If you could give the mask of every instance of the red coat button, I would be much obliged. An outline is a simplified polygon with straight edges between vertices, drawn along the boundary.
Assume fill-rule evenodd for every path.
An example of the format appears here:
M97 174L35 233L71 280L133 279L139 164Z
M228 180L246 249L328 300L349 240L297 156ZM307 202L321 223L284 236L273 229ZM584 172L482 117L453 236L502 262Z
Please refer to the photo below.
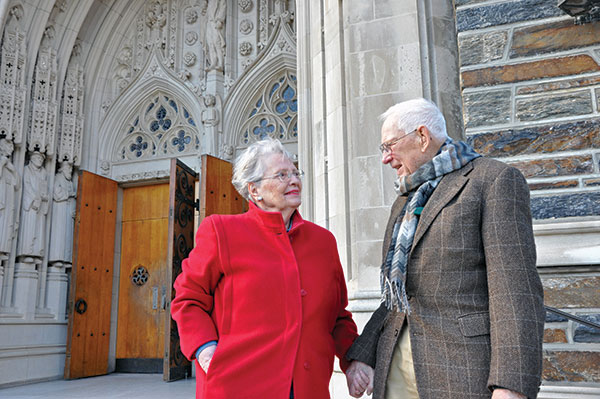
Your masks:
M309 362L305 362L304 364L304 368L307 370L311 369L310 368L310 366Z
M305 297L307 295L307 291L305 289L301 289L301 290L300 292L302 297Z

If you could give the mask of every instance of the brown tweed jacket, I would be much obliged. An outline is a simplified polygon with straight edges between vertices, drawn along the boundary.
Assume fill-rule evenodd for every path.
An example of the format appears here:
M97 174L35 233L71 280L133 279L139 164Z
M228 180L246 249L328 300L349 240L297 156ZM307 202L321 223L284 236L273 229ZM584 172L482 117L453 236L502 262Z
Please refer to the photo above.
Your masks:
M347 358L359 360L375 367L375 383L373 399L385 398L385 386L392 355L400 330L406 321L409 329L418 391L421 399L461 399L490 398L492 387L502 387L523 393L530 398L536 398L541 379L542 343L545 314L542 287L535 265L536 257L529 203L529 191L525 180L517 169L488 158L478 158L460 169L445 176L429 199L420 217L408 263L406 284L411 312L407 317L402 313L390 312L382 305L373 315L347 354ZM393 205L383 244L384 259L389 247L394 223L401 213L406 197L399 197Z

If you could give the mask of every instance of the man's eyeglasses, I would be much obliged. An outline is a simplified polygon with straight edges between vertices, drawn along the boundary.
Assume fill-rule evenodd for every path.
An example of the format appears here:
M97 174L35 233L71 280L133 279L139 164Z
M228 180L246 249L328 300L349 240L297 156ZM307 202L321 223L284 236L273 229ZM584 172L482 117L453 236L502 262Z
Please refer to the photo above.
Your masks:
M397 138L395 138L383 143L379 146L379 149L381 153L385 154L392 151L391 150L392 146L394 145L402 139L419 130L417 129L416 129L411 132Z
M296 170L292 171L281 171L271 176L267 176L255 181L258 182L266 179L270 179L277 178L283 183L288 181L292 179L292 177L297 177L295 178L300 179L304 176L304 172L301 170Z

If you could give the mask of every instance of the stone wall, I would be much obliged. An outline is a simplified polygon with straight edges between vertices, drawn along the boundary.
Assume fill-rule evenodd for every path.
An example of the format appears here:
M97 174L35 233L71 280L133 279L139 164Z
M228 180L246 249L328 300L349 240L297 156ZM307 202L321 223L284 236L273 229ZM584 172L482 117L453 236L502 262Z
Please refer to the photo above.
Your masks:
M532 192L532 210L534 219L541 219L600 215L600 111L598 98L600 94L600 22L578 25L558 8L555 1L539 0L504 1L456 0L456 10L466 135L469 142L482 154L498 158L519 168L529 181Z
M600 208L600 22L578 25L558 8L556 1L540 0L488 1L484 0L455 0L466 140L481 153L504 161L520 169L528 180L531 191L531 203L535 226L539 269L545 289L545 303L596 322L600 320L600 275L599 262L600 234L597 225ZM546 384L600 383L600 331L548 313L546 322L543 378Z

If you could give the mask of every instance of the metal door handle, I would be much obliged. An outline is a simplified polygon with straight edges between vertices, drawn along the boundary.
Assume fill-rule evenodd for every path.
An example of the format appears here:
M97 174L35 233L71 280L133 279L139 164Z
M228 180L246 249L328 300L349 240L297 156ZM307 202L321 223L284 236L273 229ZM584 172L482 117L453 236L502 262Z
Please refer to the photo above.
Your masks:
M87 308L87 304L85 300L81 298L77 300L75 304L75 311L80 314L82 314L86 312Z
M153 288L152 286L152 309L154 310L158 309L158 287L154 286Z

